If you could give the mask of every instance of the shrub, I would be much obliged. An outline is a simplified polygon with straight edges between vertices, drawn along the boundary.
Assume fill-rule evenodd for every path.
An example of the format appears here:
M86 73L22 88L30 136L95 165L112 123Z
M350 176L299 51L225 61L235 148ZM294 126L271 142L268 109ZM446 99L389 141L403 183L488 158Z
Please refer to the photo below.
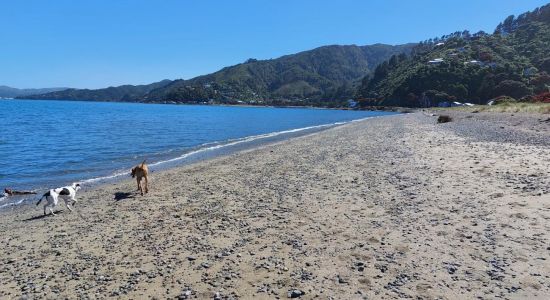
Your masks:
M517 100L511 97L507 96L500 96L490 100L492 101L492 105L498 105L506 103L513 103L517 102Z
M534 103L535 102L550 103L550 92L545 92L543 93L542 93L532 97Z
M522 82L511 80L503 80L497 85L493 91L494 95L504 95L509 96L515 98L520 98L529 94L530 92L528 87Z

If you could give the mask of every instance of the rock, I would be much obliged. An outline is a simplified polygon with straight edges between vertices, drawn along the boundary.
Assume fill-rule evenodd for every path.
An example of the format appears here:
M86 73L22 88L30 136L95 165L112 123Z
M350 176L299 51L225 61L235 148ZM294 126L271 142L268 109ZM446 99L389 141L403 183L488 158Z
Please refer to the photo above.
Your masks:
M197 258L194 256L189 256L187 257L188 261L195 261Z
M447 266L447 270L449 274L454 274L457 270L458 269L454 266Z
M451 120L453 119L449 116L445 115L440 115L437 120L437 123L445 123L453 121Z
M192 294L192 290L191 289L188 289L184 290L181 294L177 296L177 299L183 300L184 299L188 299L190 298Z
M346 284L349 283L349 279L345 277L343 277L339 275L337 277L338 279L338 283L342 284Z
M289 291L288 292L288 298L298 298L306 294L305 293L305 292L298 289L293 289Z

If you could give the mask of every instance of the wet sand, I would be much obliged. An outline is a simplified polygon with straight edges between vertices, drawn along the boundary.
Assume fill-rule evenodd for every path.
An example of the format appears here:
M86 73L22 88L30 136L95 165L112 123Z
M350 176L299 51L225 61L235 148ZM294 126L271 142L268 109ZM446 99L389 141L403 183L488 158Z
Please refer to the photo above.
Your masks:
M431 299L511 298L548 299L550 292L550 121L549 115L528 115L451 113L454 122L440 124L427 111L412 114L370 119L211 160L152 174L150 193L143 197L137 194L135 182L130 180L103 186L78 194L79 203L71 214L61 203L56 216L42 217L42 207L23 207L0 211L0 298L141 298L216 298L267 299L292 297L330 299L388 299L409 297Z

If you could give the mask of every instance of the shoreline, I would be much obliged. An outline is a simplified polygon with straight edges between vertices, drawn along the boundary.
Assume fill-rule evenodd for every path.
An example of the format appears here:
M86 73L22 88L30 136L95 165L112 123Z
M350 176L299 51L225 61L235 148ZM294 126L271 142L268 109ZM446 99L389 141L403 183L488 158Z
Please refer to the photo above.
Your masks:
M284 108L307 109L336 110L348 110L371 111L396 112L401 113L410 113L419 110L418 108L414 108L391 106L369 106L361 108L339 107L330 108L332 107L312 106L303 106L281 105L282 106L271 105L238 104L229 104L217 103L213 104L203 103L180 103L158 102L141 102L119 101L84 100L68 99L35 99L13 98L0 98L0 100L13 100L36 101L61 101L84 102L109 103L118 103L141 104L171 105L190 105L209 106L232 107L264 108Z
M81 193L75 212L69 213L61 204L55 217L42 217L40 209L9 214L0 212L0 230L4 233L0 243L0 297L15 298L23 295L46 298L74 297L167 298L212 298L216 293L223 297L249 299L287 298L292 291L304 292L303 298L449 298L543 298L550 293L549 230L550 160L550 124L536 116L519 116L450 112L454 122L437 125L435 117L419 113L391 116L347 124L311 134L152 174L150 193L142 197L135 192L135 182L129 179Z
M391 115L383 115L381 116L374 116L351 120L310 126L266 133L221 141L207 143L195 146L182 153L177 156L158 161L148 163L151 172L165 171L174 168L229 155L267 145L318 132L350 123L358 122L373 118L383 117ZM96 177L88 178L84 178L74 181L83 185L84 190L89 190L102 185L116 183L130 175L129 169L133 166L129 166L127 171L115 170L108 174ZM0 211L4 210L10 207L21 206L25 206L38 199L39 195L47 190L43 190L35 195L31 196L0 197ZM11 199L18 202L10 203L1 203L5 200ZM37 192L40 188L30 189Z

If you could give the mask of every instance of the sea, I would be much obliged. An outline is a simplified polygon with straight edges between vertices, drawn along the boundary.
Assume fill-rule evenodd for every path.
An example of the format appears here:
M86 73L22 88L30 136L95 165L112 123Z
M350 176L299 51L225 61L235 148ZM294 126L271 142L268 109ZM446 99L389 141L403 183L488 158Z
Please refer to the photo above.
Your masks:
M310 133L362 119L389 115L395 113L376 111L341 110L318 109L197 105L152 104L76 101L23 100L0 100L0 209L34 200L37 196L8 197L2 196L3 188L36 191L39 195L52 188L79 182L86 188L99 184L128 177L131 167L146 160L152 172L176 166L231 153L256 146Z

